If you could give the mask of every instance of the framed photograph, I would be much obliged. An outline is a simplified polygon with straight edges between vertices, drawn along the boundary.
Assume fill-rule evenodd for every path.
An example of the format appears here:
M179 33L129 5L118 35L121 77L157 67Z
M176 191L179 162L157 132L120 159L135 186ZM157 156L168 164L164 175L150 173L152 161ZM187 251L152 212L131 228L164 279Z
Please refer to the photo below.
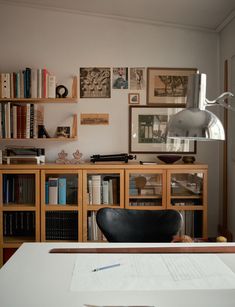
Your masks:
M97 114L95 113L88 114L82 113L80 116L80 124L83 125L109 125L109 114L105 113L106 114L100 113Z
M61 137L70 138L70 127L68 126L58 126L57 129L56 133L56 137Z
M128 68L126 67L123 67L119 68L113 68L112 81L112 88L115 89L128 89Z
M111 96L111 73L110 68L99 68L96 67L92 68L80 68L80 98L110 98Z
M183 154L188 153L196 153L196 142L188 140L184 140L168 139L166 136L166 132L167 124L171 116L182 110L182 108L163 108L147 106L130 106L129 121L129 153L179 153Z
M136 67L134 68L130 68L130 90L141 90L145 89L145 68Z
M188 82L188 76L197 72L197 68L147 68L147 104L155 105L163 107L170 106L180 106L184 107L186 104L186 98Z
M138 93L129 93L128 96L128 100L129 104L139 104L140 102L140 94Z

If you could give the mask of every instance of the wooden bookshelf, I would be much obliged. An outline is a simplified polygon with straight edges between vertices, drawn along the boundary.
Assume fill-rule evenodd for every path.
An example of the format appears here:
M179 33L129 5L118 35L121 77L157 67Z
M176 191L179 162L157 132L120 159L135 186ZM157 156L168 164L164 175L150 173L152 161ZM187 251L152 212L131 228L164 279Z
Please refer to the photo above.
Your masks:
M88 231L89 227L88 218L92 216L93 222L95 224L95 215L98 210L103 207L156 210L167 209L174 209L179 211L188 219L186 228L190 226L193 230L193 226L199 226L201 237L207 237L207 165L199 164L175 164L141 165L134 162L128 163L100 163L94 164L90 163L73 165L69 164L62 165L53 163L49 164L20 164L0 165L0 260L3 261L4 249L9 248L18 248L22 242L30 241L53 241L58 242L59 240L46 239L46 215L51 212L56 212L56 214L69 213L73 213L77 214L77 230L78 236L76 241L89 241ZM4 176L13 175L17 176L23 174L34 176L35 180L35 202L25 203L5 203L6 196L3 187ZM10 213L15 212L35 212L36 222L36 229L34 238L22 236L18 238L4 235L4 219L3 217L6 212ZM63 177L76 179L73 187L76 191L76 201L72 201L68 200L65 205L53 204L46 204L45 199L45 183L50 176L55 177ZM96 175L100 176L101 181L105 176L107 180L114 176L118 181L118 199L117 203L90 203L89 198L89 181L91 177ZM187 182L190 188L198 187L197 193L189 195L182 185L175 186L175 179ZM142 182L142 186L138 184L134 187L136 195L131 194L133 179L140 177L143 179L134 180L134 183ZM194 222L198 221L198 225L189 225L189 216ZM174 195L174 189L181 189L180 194ZM99 236L91 241L101 241L104 239ZM132 206L131 202L138 202ZM74 240L60 240L65 242ZM141 195L144 191L145 195ZM191 235L194 233L187 233Z

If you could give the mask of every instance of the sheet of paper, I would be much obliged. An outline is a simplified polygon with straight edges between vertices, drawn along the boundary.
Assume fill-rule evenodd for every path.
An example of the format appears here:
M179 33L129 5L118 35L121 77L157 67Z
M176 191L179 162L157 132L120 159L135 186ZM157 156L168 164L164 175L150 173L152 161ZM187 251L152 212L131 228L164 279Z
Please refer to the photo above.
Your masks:
M81 254L77 256L74 268L71 283L71 291L146 291L167 290L200 289L235 289L235 275L232 271L217 255L209 254ZM120 266L110 267L110 268L94 272L93 270L100 267L109 266L120 262Z

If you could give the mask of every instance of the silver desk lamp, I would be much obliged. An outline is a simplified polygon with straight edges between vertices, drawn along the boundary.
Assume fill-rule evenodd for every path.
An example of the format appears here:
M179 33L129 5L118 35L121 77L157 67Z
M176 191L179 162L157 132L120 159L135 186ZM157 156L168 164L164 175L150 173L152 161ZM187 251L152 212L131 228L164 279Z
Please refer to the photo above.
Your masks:
M188 82L187 101L185 109L172 116L168 123L167 130L167 137L175 139L187 139L203 141L206 140L225 140L225 134L223 126L221 122L216 115L206 109L207 105L208 106L219 104L229 109L235 110L234 108L224 102L224 98L225 99L234 95L230 92L226 92L222 94L212 101L209 101L206 97L206 74L196 74L189 76Z

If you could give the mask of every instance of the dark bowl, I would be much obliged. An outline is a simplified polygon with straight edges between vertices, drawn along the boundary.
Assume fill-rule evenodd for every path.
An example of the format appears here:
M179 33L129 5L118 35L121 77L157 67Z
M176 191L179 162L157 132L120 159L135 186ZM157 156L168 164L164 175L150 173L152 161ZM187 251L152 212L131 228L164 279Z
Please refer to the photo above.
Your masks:
M179 155L158 155L157 158L161 161L167 164L171 164L181 159L181 156Z

